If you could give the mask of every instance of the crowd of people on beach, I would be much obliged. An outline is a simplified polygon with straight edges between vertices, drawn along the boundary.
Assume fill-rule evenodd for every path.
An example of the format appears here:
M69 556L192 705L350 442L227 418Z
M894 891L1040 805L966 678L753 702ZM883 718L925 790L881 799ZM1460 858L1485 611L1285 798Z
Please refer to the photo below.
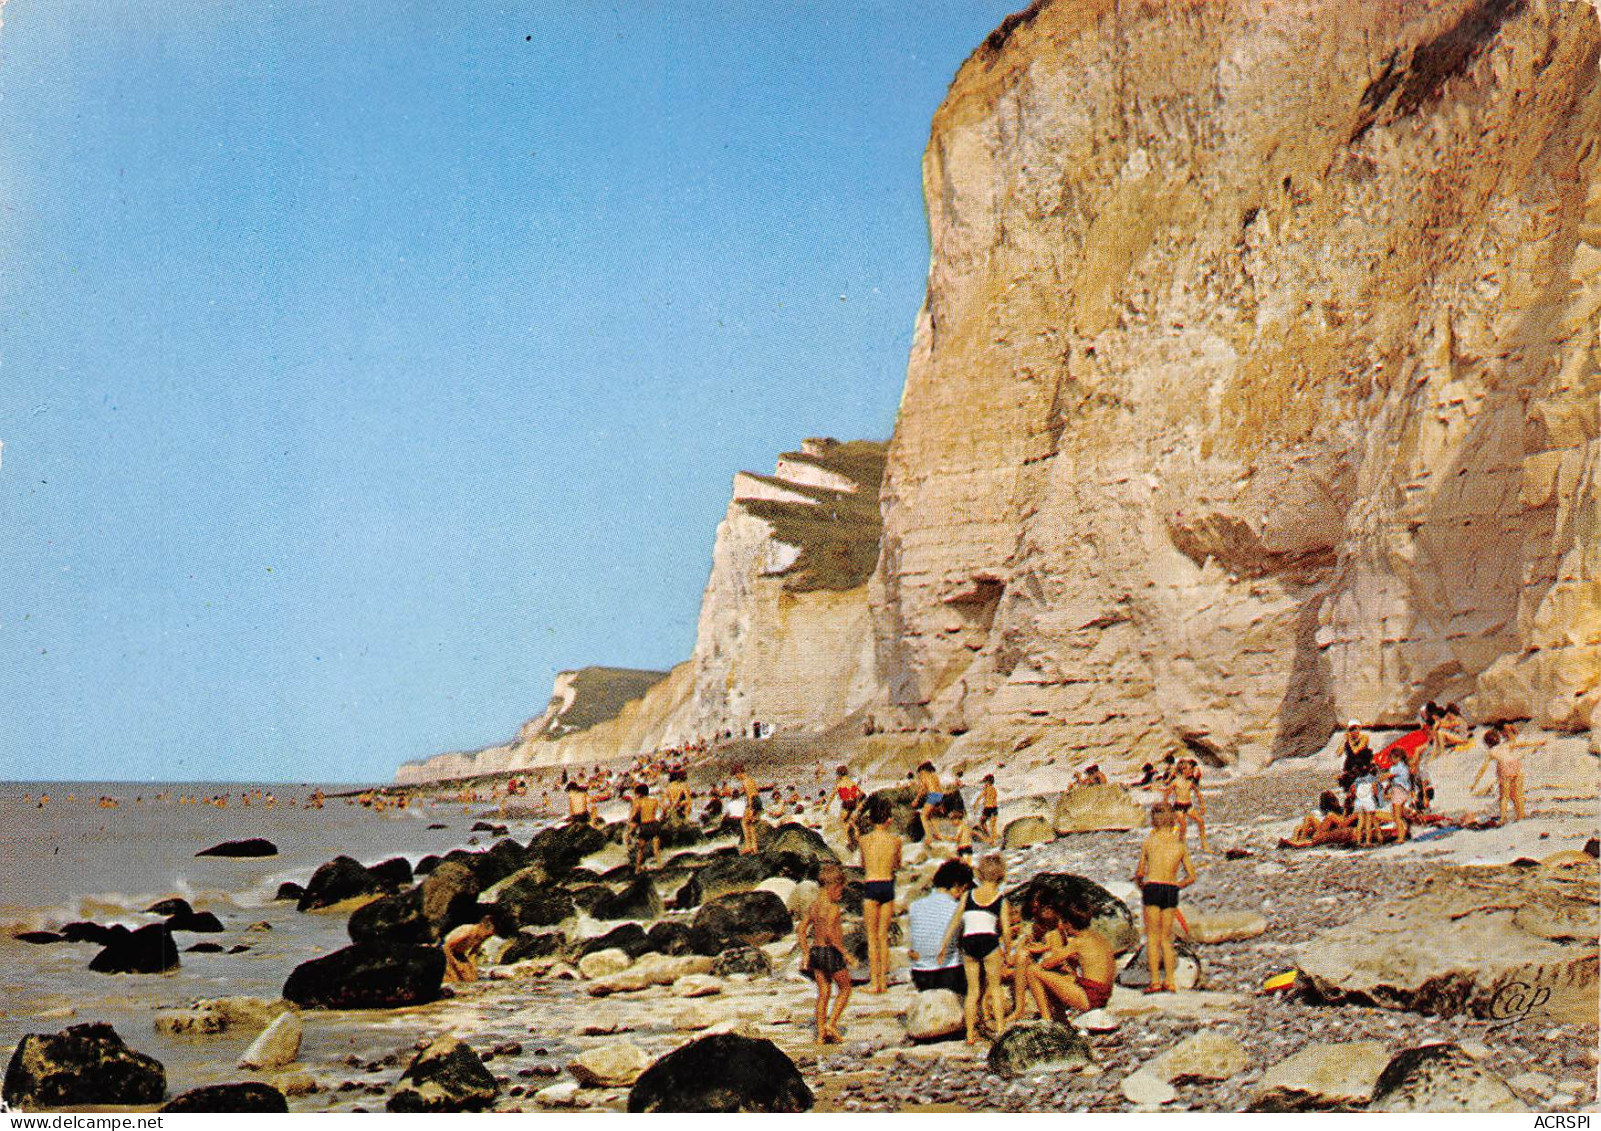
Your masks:
M1440 705L1431 701L1422 708L1417 725L1375 752L1360 720L1349 721L1341 746L1341 768L1333 788L1322 792L1317 807L1283 843L1287 848L1337 844L1360 848L1404 842L1418 835L1417 828L1480 827L1489 823L1472 816L1449 816L1436 811L1433 767L1443 757L1468 751L1473 747L1474 730L1456 704ZM1518 738L1515 722L1500 721L1490 724L1482 734L1485 757L1468 790L1475 795L1486 773L1494 767L1498 800L1498 826L1525 818L1522 755L1532 745Z

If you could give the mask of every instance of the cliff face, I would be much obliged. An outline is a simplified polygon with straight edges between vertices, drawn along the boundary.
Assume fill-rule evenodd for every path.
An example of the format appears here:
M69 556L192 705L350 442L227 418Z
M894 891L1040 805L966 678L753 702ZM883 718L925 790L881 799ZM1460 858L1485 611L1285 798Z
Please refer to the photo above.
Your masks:
M1419 0L1413 3L1056 0L1011 18L961 69L936 117L923 169L933 255L883 490L883 553L871 587L879 680L902 725L934 725L963 734L956 747L1156 754L1182 742L1217 759L1257 761L1320 747L1338 721L1401 722L1428 698L1461 700L1476 717L1528 716L1557 729L1587 726L1601 692L1601 497L1598 493L1601 287L1601 37L1592 8L1559 0Z
M774 475L736 474L732 501L717 533L692 658L667 673L593 667L559 674L546 712L524 724L514 741L472 752L446 754L402 765L396 780L403 784L559 764L584 763L637 754L727 732L748 737L755 722L774 729L817 731L830 727L871 698L876 690L868 581L878 557L880 518L878 497L886 444L815 439L780 457Z

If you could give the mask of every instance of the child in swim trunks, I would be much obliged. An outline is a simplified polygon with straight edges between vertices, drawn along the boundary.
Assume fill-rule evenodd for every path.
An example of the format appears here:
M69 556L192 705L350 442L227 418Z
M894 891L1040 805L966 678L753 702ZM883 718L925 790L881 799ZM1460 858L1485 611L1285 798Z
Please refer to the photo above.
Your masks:
M987 843L994 844L997 838L996 824L998 816L998 794L993 773L984 775L980 801L981 811L978 832Z
M944 946L958 938L968 988L964 1008L966 1042L970 1045L977 1043L977 1026L981 987L997 1032L1006 1013L1001 977L1003 965L1011 944L1013 927L1010 909L999 888L1006 875L1004 859L998 855L989 855L980 860L975 871L977 883L960 904L948 928Z
M1503 825L1507 823L1509 809L1514 815L1514 819L1521 820L1525 818L1522 756L1521 750L1526 744L1515 740L1516 729L1513 723L1502 723L1491 727L1484 739L1487 755L1470 787L1470 793L1477 789L1480 780L1493 762L1495 766L1498 790L1499 821Z
M1050 1019L1056 1016L1053 1001L1074 1012L1085 1012L1103 1007L1109 1000L1116 974L1116 955L1109 942L1090 927L1094 917L1081 905L1075 903L1060 905L1055 911L1061 926L1061 945L1045 953L1027 971L1029 986L1042 1018Z
M889 925L894 912L894 878L901 865L902 837L891 827L892 811L889 801L878 794L868 799L864 818L870 830L860 837L859 846L864 873L863 924L868 946L870 974L868 992L878 994L887 993Z
M803 917L798 931L800 948L804 956L802 970L811 974L817 987L816 1018L816 1044L840 1043L844 1039L838 1024L851 995L849 964L845 954L840 901L843 896L846 884L844 872L837 864L824 865L819 874L819 893ZM829 1007L830 995L837 990L837 996L831 1013Z
M1133 881L1141 888L1150 982L1145 993L1177 992L1175 977L1176 957L1173 944L1173 931L1181 889L1194 883L1196 873L1178 825L1177 815L1167 804L1158 804L1152 811L1153 830L1144 843Z

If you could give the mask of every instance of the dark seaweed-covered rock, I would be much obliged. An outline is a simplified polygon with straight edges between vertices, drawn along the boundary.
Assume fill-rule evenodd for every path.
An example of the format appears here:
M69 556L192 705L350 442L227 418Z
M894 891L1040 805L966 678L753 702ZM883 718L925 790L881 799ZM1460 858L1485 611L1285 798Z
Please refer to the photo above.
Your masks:
M446 1112L481 1111L495 1100L499 1090L497 1083L478 1055L466 1044L454 1037L439 1037L417 1054L402 1076L398 1086L386 1103L386 1110L392 1112Z
M0 1095L11 1108L24 1110L71 1105L141 1105L161 1102L166 1093L165 1070L159 1061L128 1048L111 1025L102 1023L73 1025L59 1034L26 1034L19 1043L7 1067Z
M284 985L283 998L303 1007L337 1009L392 1008L429 1002L439 998L445 965L443 950L434 946L392 946L373 944L356 944L296 967Z
M89 969L96 972L116 974L129 973L145 974L162 972L179 967L179 955L168 926L164 923L142 927L112 941L90 962Z
M715 957L711 973L721 978L737 974L756 976L766 976L772 973L771 963L764 952L755 946L737 945L724 950Z
M516 841L506 838L498 841L488 849L476 856L473 870L482 886L489 887L519 872L537 860Z
M669 956L678 956L699 953L695 948L693 932L687 924L670 920L661 920L651 926L647 934L649 950Z
M762 852L787 853L822 863L839 863L839 857L818 832L799 823L787 822L767 831L765 835L758 838L758 847Z
M1478 1063L1457 1045L1445 1043L1409 1048L1395 1055L1379 1076L1370 1110L1413 1113L1480 1112L1523 1112L1526 1107L1509 1085L1496 1074Z
M169 897L155 903L145 909L145 913L166 917L188 915L193 913L192 906L184 899L180 897Z
M1205 984L1205 971L1199 954L1195 948L1185 941L1175 940L1173 944L1176 960L1174 974L1177 985L1183 989L1194 989L1203 988ZM1150 982L1149 965L1144 947L1142 943L1116 977L1117 984L1128 988L1144 990Z
M224 949L222 945L216 942L202 941L185 948L184 953L221 953Z
M383 897L364 905L352 913L346 928L352 941L359 943L402 944L424 945L439 941L423 911L423 895L420 887Z
M394 857L368 867L369 873L382 885L395 889L403 888L413 882L413 870L408 860L403 857Z
M262 838L246 838L246 839L224 842L195 853L197 857L211 856L216 857L247 858L274 856L278 854L278 847L269 840Z
M891 827L909 841L917 842L923 840L924 832L919 814L912 804L919 794L916 785L905 785L878 790L869 795L868 802L874 797L882 797L890 803Z
M988 1067L991 1072L1007 1079L1038 1073L1074 1068L1087 1064L1093 1059L1089 1042L1082 1032L1075 1027L1051 1021L1032 1021L1013 1024L992 1044L988 1056Z
M499 959L500 964L505 965L527 960L548 957L562 953L567 948L567 939L561 931L550 931L533 934L519 933L504 950Z
M492 909L498 933L506 937L516 933L523 926L553 926L573 916L575 912L575 901L572 893L554 884L547 884L533 889L517 893L508 898L508 892L503 888Z
M413 868L414 878L429 875L443 859L436 854L428 854L421 858Z
M60 933L64 941L71 943L87 942L102 946L108 946L120 939L124 939L132 933L128 928L120 924L108 926L86 921L74 921L63 926Z
M275 901L297 901L304 895L304 888L299 884L291 881L287 881L280 884L274 897Z
M43 945L65 941L65 936L54 932L44 931L26 931L13 936L18 941L36 945Z
M458 862L444 861L427 875L419 886L421 894L421 913L428 923L433 939L441 940L455 927L478 919L482 913L477 903L482 884L475 873Z
M578 865L583 858L601 850L608 842L604 832L584 823L568 823L549 828L536 835L527 848L530 857L541 861L555 874L559 874Z
M382 886L369 870L351 857L341 855L319 867L309 880L297 905L298 910L307 911L333 905L348 899L381 892Z
M574 960L591 953L613 948L624 951L630 959L635 959L652 949L647 932L637 923L630 922L621 925L599 936L585 940L571 953Z
M1059 901L1080 904L1094 917L1091 926L1106 938L1117 952L1122 953L1138 945L1140 936L1131 912L1124 902L1093 881L1071 873L1061 872L1044 872L1008 891L1005 896L1018 913L1025 913L1034 891L1047 891Z
M769 1112L792 1113L810 1110L815 1098L792 1060L771 1041L724 1033L704 1038L680 1047L655 1062L640 1075L630 1090L627 1107L629 1112Z
M789 934L793 926L791 914L782 899L771 891L734 892L720 896L703 905L697 912L692 923L693 927L725 940L725 946L737 943L754 946L775 941Z
M181 931L193 933L221 933L225 928L216 915L209 911L191 912L169 916L166 925L170 931Z
M570 890L574 907L593 917L595 908L614 895L608 885L596 883L581 886Z
M160 1112L191 1113L248 1113L285 1114L288 1110L285 1095L275 1087L259 1082L242 1082L218 1084L194 1088L179 1095L160 1108Z
M643 876L636 879L620 892L598 901L589 913L595 918L602 920L614 920L625 919L650 921L660 917L664 911L663 902L651 880Z

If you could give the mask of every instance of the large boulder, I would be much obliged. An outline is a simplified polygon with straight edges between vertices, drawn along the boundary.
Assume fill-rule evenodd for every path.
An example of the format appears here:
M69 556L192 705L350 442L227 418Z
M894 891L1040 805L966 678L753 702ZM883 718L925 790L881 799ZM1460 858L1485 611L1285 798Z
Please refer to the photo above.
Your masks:
M1028 815L1011 820L1005 826L1002 833L1002 848L1008 850L1020 849L1051 842L1055 837L1055 832L1050 821L1043 817L1035 815Z
M155 1030L166 1035L190 1037L218 1035L243 1030L259 1030L267 1026L286 1011L287 1005L280 1000L246 996L231 996L196 1000L184 1006L157 1008L153 1021Z
M125 939L132 933L129 928L120 924L104 925L87 921L76 921L65 924L60 931L61 940L70 943L91 943L102 946L109 946L121 939Z
M908 1037L914 1041L934 1041L961 1035L965 1032L964 1003L962 998L951 990L937 989L916 993L905 1013L905 1025Z
M771 961L758 946L736 945L721 951L712 961L710 972L719 977L727 977L735 975L746 975L754 977L764 977L772 974Z
M453 1037L445 1036L433 1041L414 1058L386 1103L386 1110L392 1112L448 1112L481 1111L495 1100L499 1091L496 1081L479 1057L468 1045Z
M519 844L508 838L504 838L473 858L471 865L480 883L487 888L518 872L537 859Z
M544 863L554 876L576 866L585 857L599 851L607 845L607 837L603 831L582 823L565 823L541 831L529 844L527 854L531 859Z
M1088 1039L1076 1027L1052 1021L1029 1021L1015 1024L1005 1030L991 1046L987 1061L990 1072L1008 1079L1026 1075L1077 1068L1091 1062L1093 1057Z
M664 904L652 881L648 877L640 876L619 892L599 901L591 911L592 917L602 920L654 920L664 914Z
M649 1066L635 1082L628 1095L628 1112L764 1112L796 1113L810 1110L815 1099L792 1060L771 1041L732 1034L721 1034L703 1038L676 1049Z
M410 890L381 897L358 908L352 913L347 925L348 933L353 942L391 945L402 944L424 945L439 941L423 911L423 896L419 887Z
M1062 835L1091 831L1133 829L1143 827L1147 822L1147 811L1120 785L1108 784L1083 786L1064 792L1057 800L1051 821L1055 834Z
M442 948L430 946L355 944L322 957L305 962L292 971L283 989L284 999L307 1008L346 1009L392 1008L431 1002L439 997L445 966Z
M1257 1111L1345 1110L1365 1106L1373 1097L1378 1080L1389 1060L1383 1045L1376 1041L1340 1043L1312 1043L1304 1046L1293 1055L1269 1068L1252 1092L1250 1108Z
M286 1098L282 1092L268 1084L257 1082L241 1082L209 1085L195 1088L182 1093L158 1109L163 1113L209 1113L286 1114L288 1110Z
M688 924L664 919L652 925L647 933L650 950L666 955L682 955L700 953L695 944L697 937Z
M444 860L431 868L419 885L422 915L429 925L431 937L440 941L455 927L471 921L479 915L478 898L482 885L473 869L458 861Z
M413 883L413 870L409 861L404 857L397 856L368 867L368 871L383 886L398 890Z
M704 931L729 943L737 942L757 946L785 937L793 928L790 913L783 900L773 893L764 891L732 892L705 903L697 912L692 923L692 928Z
M794 822L787 822L774 828L767 829L764 835L758 837L758 847L761 852L788 853L821 863L838 863L840 858L818 831Z
M573 916L576 910L572 894L566 889L549 883L528 889L502 890L493 907L497 930L502 934L509 935L526 926L540 927L553 926Z
M1009 891L1006 898L1018 912L1025 910L1035 889L1048 890L1060 900L1082 904L1092 915L1091 927L1099 932L1120 954L1139 945L1140 934L1132 913L1124 902L1099 884L1075 874L1064 872L1043 872Z
M0 1096L13 1109L25 1110L72 1105L146 1105L160 1102L166 1095L166 1075L160 1061L128 1048L111 1025L102 1023L73 1025L59 1034L26 1034L16 1048L6 1070Z
M225 929L222 923L215 914L209 911L191 911L170 915L165 924L169 932L183 931L193 933L222 933Z
M1506 1081L1480 1064L1455 1044L1435 1044L1404 1050L1393 1057L1380 1073L1375 1088L1371 1110L1412 1113L1498 1112L1524 1112L1526 1107Z
M160 900L144 909L145 913L166 917L189 915L193 913L193 909L187 900L180 897L169 897Z
M317 868L305 886L303 893L297 903L297 908L302 912L330 906L351 899L381 892L384 886L359 862L348 856L341 855Z
M771 851L745 855L716 856L695 871L674 896L674 907L686 909L724 894L753 890L765 880L776 876L797 880L814 878L820 863L816 859L790 851Z
M519 933L499 955L499 964L506 965L529 960L550 957L563 953L567 946L567 938L559 930L540 933Z
M647 1054L631 1042L625 1040L613 1042L583 1051L566 1065L569 1072L582 1086L611 1088L632 1086L651 1063Z
M239 840L226 841L195 853L196 857L221 857L246 858L274 856L278 854L277 846L272 842L263 838L247 838Z
M592 980L606 979L628 969L634 960L624 951L616 948L608 948L590 952L577 961L577 967L582 977Z
M610 949L620 950L631 959L637 958L653 949L647 934L638 923L629 922L607 931L603 934L584 940L571 950L572 956L575 960L598 951Z
M1244 1071L1249 1063L1249 1056L1243 1045L1233 1036L1202 1028L1154 1059L1144 1070L1167 1083L1217 1082L1228 1079Z
M1430 876L1419 891L1374 907L1350 922L1320 934L1302 947L1297 961L1300 977L1314 998L1331 1003L1348 1002L1446 1015L1465 1011L1490 1020L1505 1020L1528 1011L1538 1000L1540 1012L1563 1021L1595 1025L1598 984L1598 869L1593 859L1577 853L1572 862L1530 867L1445 867Z
M258 1069L277 1069L292 1063L297 1060L303 1036L303 1025L297 1012L289 1011L279 1014L252 1043L238 1061L238 1067Z
M89 970L102 973L159 973L179 967L179 955L167 923L143 926L122 937L115 937L90 961Z

